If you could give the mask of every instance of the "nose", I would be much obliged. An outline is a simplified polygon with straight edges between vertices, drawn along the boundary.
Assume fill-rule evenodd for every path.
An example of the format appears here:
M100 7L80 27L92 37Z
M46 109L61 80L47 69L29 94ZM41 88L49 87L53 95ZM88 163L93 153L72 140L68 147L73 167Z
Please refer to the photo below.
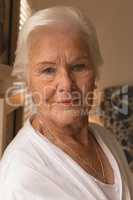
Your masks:
M73 78L70 73L71 72L69 72L65 70L60 74L60 77L58 79L58 92L72 92L75 88L75 86Z

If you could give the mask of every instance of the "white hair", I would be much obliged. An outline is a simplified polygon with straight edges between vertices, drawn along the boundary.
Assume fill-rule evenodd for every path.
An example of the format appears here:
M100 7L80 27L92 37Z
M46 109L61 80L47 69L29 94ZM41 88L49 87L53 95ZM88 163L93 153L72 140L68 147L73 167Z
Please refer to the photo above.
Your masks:
M17 76L21 78L21 79L25 79L28 61L28 38L30 33L35 29L36 29L41 26L45 26L57 22L55 23L62 22L75 23L80 26L79 27L87 36L86 42L87 42L89 48L91 59L96 70L98 69L97 67L101 65L103 62L100 52L97 37L96 31L92 23L88 18L88 17L83 14L79 9L71 8L73 7L59 6L55 6L57 7L53 7L41 10L32 15L25 23L21 30L19 34L17 45L17 48L15 53L16 55L12 73L13 76Z

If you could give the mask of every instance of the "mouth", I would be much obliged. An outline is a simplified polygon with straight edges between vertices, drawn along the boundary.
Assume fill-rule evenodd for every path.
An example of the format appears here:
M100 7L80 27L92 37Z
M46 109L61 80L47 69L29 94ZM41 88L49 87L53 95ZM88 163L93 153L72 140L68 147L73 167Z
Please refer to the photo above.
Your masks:
M66 99L61 100L63 101L59 101L55 103L66 106L79 106L79 99L73 99L75 100L69 99L64 100Z
M73 101L71 100L65 99L67 100L58 101L57 104L69 105L73 105Z

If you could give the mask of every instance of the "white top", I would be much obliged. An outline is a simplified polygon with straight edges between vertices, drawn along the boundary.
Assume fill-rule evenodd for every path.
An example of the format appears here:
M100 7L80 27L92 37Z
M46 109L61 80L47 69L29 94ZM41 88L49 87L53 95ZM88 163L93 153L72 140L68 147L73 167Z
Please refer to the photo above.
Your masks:
M122 182L119 168L117 163L113 155L107 146L106 146L101 137L98 136L100 130L102 131L106 129L101 128L96 130L96 126L91 125L95 137L108 158L111 165L114 171L115 179L115 184L113 185L105 184L99 181L90 175L77 164L73 159L60 149L49 141L48 139L40 134L37 134L33 128L28 120L12 142L8 147L5 152L0 164L0 199L9 200L52 200L81 200L82 198L86 200L122 200ZM127 188L125 190L129 191Z
M96 133L95 136L97 140L97 141L101 147L109 161L112 167L114 173L115 179L115 183L113 185L107 184L105 184L96 179L95 179L100 188L101 188L108 198L108 199L113 200L111 199L116 200L121 200L122 198L122 183L120 171L119 167L114 157L110 151L106 146L101 143L100 142L96 136ZM93 132L94 134L94 131Z
M106 184L102 182L94 177L88 174L89 177L95 181L97 185L101 188L103 192L106 196L108 200L121 200L122 198L122 182L119 168L117 163L114 157L108 148L102 143L101 143L99 139L96 135L98 134L95 129L94 129L92 125L90 125L91 130L92 128L92 133L94 134L97 141L101 147L109 161L110 164L112 168L114 173L115 182L112 186L112 184ZM39 136L49 144L58 154L62 154L56 146L49 141L46 137L42 136L42 135L41 133L40 135L38 131Z

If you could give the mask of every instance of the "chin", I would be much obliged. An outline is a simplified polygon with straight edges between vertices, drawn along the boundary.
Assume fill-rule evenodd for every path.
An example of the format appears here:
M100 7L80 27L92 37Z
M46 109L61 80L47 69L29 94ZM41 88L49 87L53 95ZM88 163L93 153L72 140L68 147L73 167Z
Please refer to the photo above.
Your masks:
M55 122L56 123L61 125L62 126L68 125L79 122L81 118L81 114L80 110L73 110L75 109L71 110L57 111L56 111L52 113L52 117Z

